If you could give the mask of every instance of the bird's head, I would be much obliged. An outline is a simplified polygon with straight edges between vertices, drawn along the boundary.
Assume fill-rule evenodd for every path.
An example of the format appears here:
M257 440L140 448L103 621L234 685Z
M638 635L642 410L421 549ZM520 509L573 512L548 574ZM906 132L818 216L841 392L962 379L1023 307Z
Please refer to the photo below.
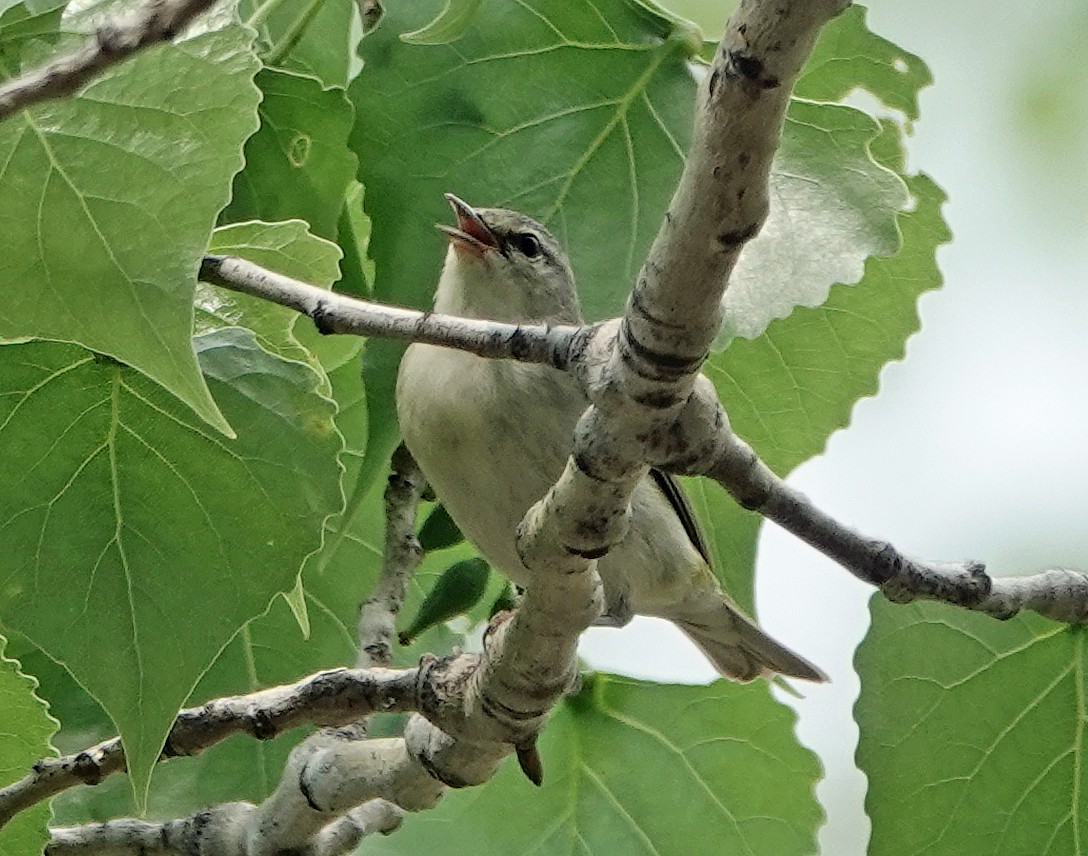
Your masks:
M500 321L530 323L578 323L581 319L573 273L566 255L555 238L543 225L518 212L496 208L474 208L452 194L445 194L456 215L457 226L439 224L437 228L449 237L450 245L436 296L435 307L438 311Z

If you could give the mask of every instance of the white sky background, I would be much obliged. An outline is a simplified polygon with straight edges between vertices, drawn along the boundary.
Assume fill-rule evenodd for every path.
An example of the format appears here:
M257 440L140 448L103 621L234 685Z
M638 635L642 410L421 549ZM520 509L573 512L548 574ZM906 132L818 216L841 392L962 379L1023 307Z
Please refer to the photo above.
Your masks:
M945 211L955 239L938 254L946 286L921 299L922 331L909 341L906 360L884 370L879 397L858 403L850 429L832 437L826 454L802 466L789 480L828 511L870 535L887 538L906 552L936 559L980 558L997 574L1024 573L1059 564L1088 569L1088 294L1088 8L1082 0L1054 0L1031 9L974 0L871 1L870 28L923 57L936 82L921 94L922 118L908 143L911 167L928 172L950 195ZM823 758L828 776L817 791L829 814L820 838L822 856L860 856L866 849L868 822L863 813L865 779L852 765L857 733L850 714L859 688L850 660L867 627L867 588L794 538L768 526L761 538L757 586L759 620L771 633L820 665L833 677L829 687L804 688L805 700L782 698L799 711L798 735ZM662 680L709 681L715 675L680 633L664 623L641 618L624 631L591 630L581 650L593 667ZM692 8L720 6L707 0L675 0L666 4L690 16ZM1041 101L1052 109L1044 125L1024 105Z

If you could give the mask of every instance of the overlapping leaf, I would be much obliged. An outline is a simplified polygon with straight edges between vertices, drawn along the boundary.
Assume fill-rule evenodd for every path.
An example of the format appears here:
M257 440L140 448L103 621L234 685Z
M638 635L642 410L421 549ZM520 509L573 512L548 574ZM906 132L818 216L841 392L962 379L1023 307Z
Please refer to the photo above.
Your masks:
M276 223L254 221L221 226L214 231L209 249L210 253L240 257L273 271L321 287L330 288L338 277L341 252L337 245L310 234L304 221L295 220ZM299 317L295 311L254 297L204 283L198 283L196 298L196 331L200 333L229 326L242 326L256 333L258 340L266 350L289 359L310 360L312 355L292 334Z
M256 81L263 95L259 111L261 120L260 128L247 142L245 148L245 169L235 177L232 201L220 217L223 223L254 219L273 221L297 218L306 221L313 234L335 240L338 219L349 184L355 176L356 157L346 146L353 119L353 109L340 88L326 88L314 77L266 68L258 73Z
M353 31L352 22L355 3L335 0L310 0L270 3L259 0L239 0L238 10L242 19L258 30L260 56L268 67L282 68L316 77L327 86L346 86L353 68Z
M252 81L257 65L246 30L222 21L219 26L174 44L151 49L102 75L76 97L40 105L0 124L0 279L6 297L0 309L0 339L39 338L70 341L114 357L152 377L216 427L229 431L207 389L191 346L193 278L217 213L228 200L231 176L241 167L241 144L256 127L257 91Z
M50 743L58 723L48 714L46 705L35 693L37 682L21 673L19 663L5 657L6 640L0 635L0 708L4 722L0 730L0 788L21 779L35 761L55 753ZM46 802L23 812L0 829L0 856L25 856L42 851L49 838L47 827L51 810Z
M194 690L188 705L289 682L321 669L350 664L354 661L354 630L312 595L306 601L312 629L305 642L290 610L281 598L276 600L267 614L254 620L232 640ZM273 741L257 741L245 735L236 736L192 758L176 758L157 767L148 799L149 817L165 819L181 817L217 802L243 799L258 802L268 796L281 777L288 752L307 729L299 729L279 736ZM114 735L116 729L105 715L64 672L41 661L40 654L31 661L42 682L42 692L64 726L57 740L65 752L74 752ZM57 824L69 825L132 815L137 811L126 776L115 775L92 789L71 789L53 802Z
M0 367L0 556L0 620L25 634L68 669L106 709L122 734L138 800L171 720L204 670L243 623L264 610L275 592L291 589L304 557L320 545L323 521L341 506L337 452L342 443L332 424L332 403L315 393L320 379L308 366L275 358L257 346L251 333L229 328L197 338L201 364L239 438L230 442L197 421L174 399L138 372L70 345L37 343L6 347Z
M1083 853L1088 824L1082 798L1088 783L1086 758L1085 632L1027 614L1005 622L935 604L892 605L876 596L871 603L872 626L855 659L863 687L854 713L861 729L857 758L870 783L866 806L872 821L871 855L880 856L987 854L1006 856Z
M798 745L792 733L793 713L772 699L767 688L718 682L709 687L664 686L601 675L590 679L580 695L561 704L539 743L545 771L544 787L535 790L510 758L486 789L449 792L435 810L408 817L396 836L367 842L367 852L391 856L432 850L438 838L472 843L480 853L607 856L620 853L651 853L667 856L714 852L774 856L812 853L821 811L811 792L820 771L816 757Z
M795 96L821 101L839 101L860 88L877 98L888 107L901 112L909 121L919 118L918 92L933 81L927 66L918 56L871 32L866 25L866 8L856 3L827 24L794 88Z

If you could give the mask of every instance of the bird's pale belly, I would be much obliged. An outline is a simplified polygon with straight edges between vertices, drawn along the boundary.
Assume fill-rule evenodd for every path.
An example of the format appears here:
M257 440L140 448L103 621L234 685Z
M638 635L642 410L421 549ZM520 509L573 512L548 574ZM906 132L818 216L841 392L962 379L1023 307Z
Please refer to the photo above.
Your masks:
M470 354L442 349L442 359L419 360L430 346L413 344L404 358L398 382L398 411L405 442L456 524L494 566L522 586L527 585L529 572L520 561L515 546L515 530L529 508L542 497L562 473L569 454L575 425L586 404L573 379L544 367L481 359ZM622 600L638 613L671 616L680 601L702 593L706 586L717 588L709 571L693 574L695 567L706 568L664 499L648 481L639 486L632 500L632 526L629 535L598 566L610 601Z
M405 396L398 393L398 409L404 440L435 491L459 527L494 565L522 586L527 573L515 550L515 528L531 505L541 498L563 471L578 411L572 412L568 402L581 398L566 377L557 374L555 380L565 387L564 400L549 401L547 407L533 407L535 413L546 413L546 424L526 418L524 406L515 406L525 379L520 374L521 365L482 360L472 355L444 350L441 361L428 359L425 373L416 359L422 346L414 344L406 355L398 385L425 386L428 394L411 396L413 401L424 400L428 404L406 413ZM538 389L524 391L529 395L550 397L547 385L537 384Z

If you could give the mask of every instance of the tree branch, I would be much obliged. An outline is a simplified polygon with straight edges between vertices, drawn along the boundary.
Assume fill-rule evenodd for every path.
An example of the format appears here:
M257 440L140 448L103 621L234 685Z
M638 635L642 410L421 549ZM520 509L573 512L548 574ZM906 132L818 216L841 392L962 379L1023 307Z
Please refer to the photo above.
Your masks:
M415 524L418 505L426 489L424 477L405 446L400 445L392 456L392 468L384 498L386 529L381 573L372 593L361 607L358 623L359 650L357 667L388 666L392 663L391 643L395 633L395 623L413 574L422 559L422 550L415 534Z
M230 803L173 824L200 824L199 839L186 839L186 853L249 856L284 852L311 853L323 841L331 854L367 823L352 816L377 800L412 812L433 806L447 786L462 787L485 782L515 746L524 770L537 782L541 773L534 743L551 710L576 677L578 637L600 613L602 601L595 560L626 535L631 493L653 463L679 470L717 473L735 442L712 388L699 371L721 320L721 299L740 250L760 229L766 216L769 172L792 85L822 25L846 6L845 0L746 0L734 14L700 93L694 140L678 190L621 319L584 328L505 325L388 308L323 291L234 259L205 257L201 277L291 307L312 317L321 331L376 335L461 348L485 356L528 360L575 373L592 403L576 427L572 454L560 479L525 516L516 543L531 580L517 613L493 620L483 653L425 660L415 672L367 672L413 680L412 691L393 700L415 710L401 738L358 739L358 728L324 730L294 748L276 792L260 806ZM346 721L376 710L374 704L358 704ZM737 483L755 495L751 472ZM394 812L381 814L392 825Z
M193 18L215 5L216 0L151 0L127 16L101 24L80 49L54 60L45 66L22 75L0 86L0 122L19 111L40 102L72 95L103 71L151 45L172 40Z
M567 326L520 325L457 317L388 306L339 294L273 272L239 258L205 255L200 270L200 280L285 306L310 317L321 333L382 337L401 341L420 342L460 349L489 358L512 358L566 369L577 352L580 328Z
M181 712L169 734L162 758L192 756L236 733L245 733L258 739L270 739L285 730L307 724L334 726L349 723L363 715L381 711L410 711L418 709L419 670L360 670L336 669L315 674L295 683L240 696L221 698ZM78 784L97 784L107 776L126 769L120 738L114 738L76 754L39 760L30 774L0 790L0 827L20 811Z
M744 507L757 511L843 566L858 578L877 587L892 602L907 603L917 599L937 600L1006 620L1025 608L1052 619L1073 623L1088 621L1088 575L1074 570L1054 569L1023 577L990 578L982 563L973 561L938 563L907 557L888 542L863 536L818 509L807 497L790 487L758 458L753 449L725 427L718 458L704 473L719 482Z

